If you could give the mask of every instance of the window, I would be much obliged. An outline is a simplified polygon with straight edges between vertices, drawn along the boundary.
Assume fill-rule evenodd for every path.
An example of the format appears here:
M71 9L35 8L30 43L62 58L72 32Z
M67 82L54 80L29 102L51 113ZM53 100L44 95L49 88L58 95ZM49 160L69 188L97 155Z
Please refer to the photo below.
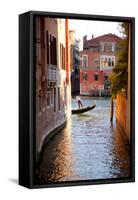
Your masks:
M100 58L100 64L101 70L103 66L104 67L108 69L108 66L110 70L112 66L113 68L115 64L115 56L111 55L110 56L108 55L102 55Z
M95 74L94 76L94 80L97 81L98 81L98 74Z
M115 44L113 42L112 47L112 52L116 51L115 50Z
M65 69L65 46L64 48L63 44L60 43L60 65L62 69Z
M53 45L52 41L52 37L50 33L50 64L53 64L52 60L53 56L53 51L52 50L53 46L52 43Z
M88 74L86 73L82 73L82 78L83 80L87 80L88 78Z
M112 43L108 42L106 43L105 44L104 51L107 52L112 52Z
M54 65L57 65L57 41L55 37L54 40Z
M56 42L57 44L56 39L56 38L50 34L50 64L55 65L57 65L57 47Z
M107 58L105 58L104 62L104 66L107 67L108 65Z
M101 43L101 51L104 52L104 43Z
M114 67L114 59L112 59L112 67Z
M105 80L108 80L108 75L105 75Z
M88 75L86 73L84 79L87 80L88 79Z
M88 55L83 55L82 59L83 57L82 62L82 67L84 68L88 68Z
M111 64L111 58L109 58L108 61L108 65L110 68Z
M49 64L49 34L47 30L46 35L46 39L47 51L47 64Z

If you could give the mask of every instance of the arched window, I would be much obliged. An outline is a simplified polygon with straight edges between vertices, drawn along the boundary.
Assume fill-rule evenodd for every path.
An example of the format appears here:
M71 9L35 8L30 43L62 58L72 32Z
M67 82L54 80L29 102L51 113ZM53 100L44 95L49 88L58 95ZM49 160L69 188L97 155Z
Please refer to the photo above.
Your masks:
M110 68L111 64L111 58L109 58L108 61L108 65Z
M104 62L104 66L107 67L108 65L107 58L105 58Z
M112 67L114 67L114 59L112 59Z

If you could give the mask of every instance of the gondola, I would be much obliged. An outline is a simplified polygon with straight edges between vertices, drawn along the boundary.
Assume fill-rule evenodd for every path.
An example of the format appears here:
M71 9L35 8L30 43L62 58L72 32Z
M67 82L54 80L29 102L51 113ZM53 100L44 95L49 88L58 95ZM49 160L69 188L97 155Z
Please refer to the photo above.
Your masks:
M78 109L76 109L72 110L72 114L79 114L90 111L91 110L95 108L96 106L96 104L92 105L94 106L89 106L84 108Z

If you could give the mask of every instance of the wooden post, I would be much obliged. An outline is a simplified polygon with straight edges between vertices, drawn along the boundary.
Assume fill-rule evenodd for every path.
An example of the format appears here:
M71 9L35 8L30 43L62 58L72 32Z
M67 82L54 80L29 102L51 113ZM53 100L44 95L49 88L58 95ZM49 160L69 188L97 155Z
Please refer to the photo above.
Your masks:
M113 119L114 111L114 100L112 96L111 98L111 109L110 122L113 123Z

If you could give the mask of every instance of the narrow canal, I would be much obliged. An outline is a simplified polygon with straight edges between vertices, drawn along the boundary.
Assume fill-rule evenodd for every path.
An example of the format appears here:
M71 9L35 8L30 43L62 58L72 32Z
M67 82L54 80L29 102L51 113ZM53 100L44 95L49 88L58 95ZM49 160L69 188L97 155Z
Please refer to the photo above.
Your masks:
M54 136L50 142L46 145L43 153L41 162L36 174L37 183L42 184L49 182L67 181L80 180L90 180L112 178L122 178L130 176L130 160L128 148L124 142L122 135L120 131L117 127L115 121L111 126L110 119L110 98L98 98L82 97L82 99L84 106L91 105L96 99L96 108L84 114L76 115L72 115L70 120L68 120L65 128L61 132ZM72 100L72 107L74 108L78 106L75 100Z

